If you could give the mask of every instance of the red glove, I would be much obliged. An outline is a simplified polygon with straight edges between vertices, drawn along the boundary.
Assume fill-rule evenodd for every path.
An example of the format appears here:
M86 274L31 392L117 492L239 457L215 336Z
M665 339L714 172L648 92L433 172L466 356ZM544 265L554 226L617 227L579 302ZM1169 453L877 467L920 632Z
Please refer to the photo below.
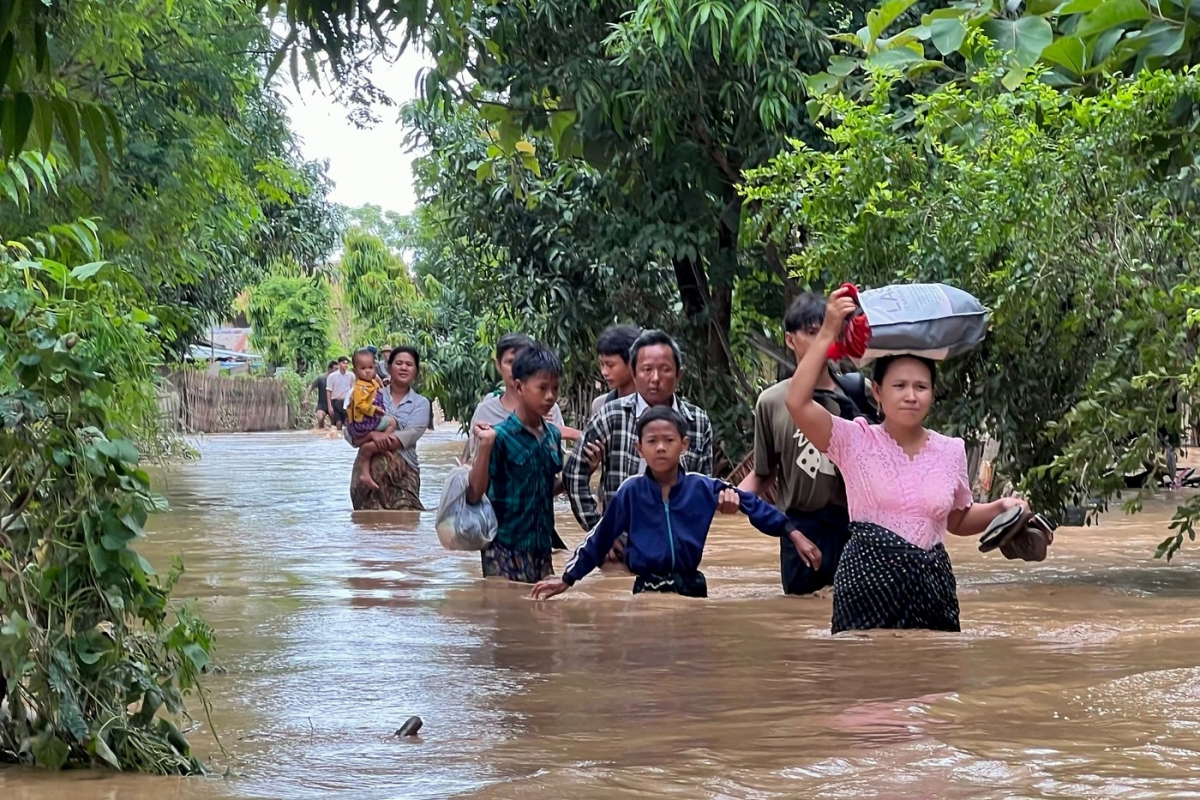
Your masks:
M832 360L840 360L847 357L855 359L862 358L866 351L871 338L871 331L866 315L861 311L845 320L842 331L838 338L828 351L828 358ZM858 291L855 285L846 282L841 288L847 291L848 295L857 302L858 298Z

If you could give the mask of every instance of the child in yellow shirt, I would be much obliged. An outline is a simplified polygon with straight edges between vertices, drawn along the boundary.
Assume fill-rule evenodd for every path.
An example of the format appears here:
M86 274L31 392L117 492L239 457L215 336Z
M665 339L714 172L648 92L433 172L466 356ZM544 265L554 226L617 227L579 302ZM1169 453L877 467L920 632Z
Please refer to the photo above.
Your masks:
M371 475L371 465L374 455L383 452L377 435L388 436L396 429L396 420L385 412L381 393L383 386L376 374L375 357L369 350L361 349L354 353L353 364L356 380L346 406L352 440L369 439L359 447L363 454L360 481L373 489L380 489Z

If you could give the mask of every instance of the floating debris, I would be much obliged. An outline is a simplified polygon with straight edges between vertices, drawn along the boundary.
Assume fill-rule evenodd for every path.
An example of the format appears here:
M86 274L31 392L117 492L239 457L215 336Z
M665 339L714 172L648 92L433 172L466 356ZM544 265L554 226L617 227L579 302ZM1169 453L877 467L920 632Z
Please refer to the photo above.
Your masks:
M418 716L412 716L393 734L398 737L407 737L416 736L423 726L423 720Z

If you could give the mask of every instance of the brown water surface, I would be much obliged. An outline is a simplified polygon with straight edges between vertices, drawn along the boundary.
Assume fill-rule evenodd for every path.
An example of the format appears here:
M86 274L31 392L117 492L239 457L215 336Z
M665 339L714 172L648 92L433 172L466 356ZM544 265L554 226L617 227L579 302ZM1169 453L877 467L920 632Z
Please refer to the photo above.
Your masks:
M964 633L829 637L830 599L780 596L776 542L753 531L741 517L719 520L704 558L711 596L708 601L631 595L628 575L595 576L552 603L532 603L520 586L480 581L478 555L443 551L433 531L433 514L352 514L347 491L353 452L339 440L298 433L210 437L199 442L202 460L175 467L165 480L173 511L156 519L142 551L158 566L181 553L188 567L178 595L195 597L218 633L219 661L228 671L208 680L222 753L205 722L189 735L215 771L211 778L159 779L94 772L50 776L27 770L0 770L3 800L222 798L553 798L670 797L1097 798L1200 797L1200 562L1193 546L1168 566L1151 558L1170 515L1165 500L1135 518L1109 517L1099 529L1062 529L1047 563L1031 566L979 554L969 540L950 543L960 585ZM432 509L459 442L440 432L422 442L425 504ZM420 739L402 742L389 735L412 713L426 721ZM559 529L571 544L582 537L564 504Z

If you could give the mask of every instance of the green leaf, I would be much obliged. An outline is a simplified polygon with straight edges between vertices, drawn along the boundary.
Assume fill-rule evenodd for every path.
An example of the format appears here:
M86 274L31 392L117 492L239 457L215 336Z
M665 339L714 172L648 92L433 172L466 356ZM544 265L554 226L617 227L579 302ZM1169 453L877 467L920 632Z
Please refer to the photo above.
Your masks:
M53 107L49 99L39 95L35 99L35 123L39 147L43 156L49 155L53 141L54 114Z
M91 738L88 746L89 752L116 770L121 771L121 766L119 760L99 733L95 733Z
M80 127L78 112L74 103L66 100L56 99L53 103L54 112L62 132L64 143L73 162L77 168L82 167Z
M1048 21L1040 17L1023 17L1017 20L996 19L990 20L982 25L983 32L996 43L997 49L1013 53L1017 63L1024 67L1031 67L1036 64L1045 48L1053 42L1054 36L1053 29Z
M83 104L81 108L81 119L83 128L86 133L89 145L95 159L102 172L107 172L111 164L108 154L107 145L107 128L103 114L98 107L93 104Z
M925 61L923 51L919 45L903 46L888 50L879 51L868 57L867 64L872 67L893 69L902 72L908 67Z
M867 25L872 41L879 39L883 33L895 20L912 6L915 0L888 0L877 10L869 11L867 15Z
M1042 59L1066 69L1075 75L1082 75L1087 68L1087 55L1085 43L1078 36L1065 36L1055 41L1042 52Z
M1152 15L1143 0L1107 0L1083 17L1073 33L1081 38L1106 31L1129 22L1150 19Z
M44 733L34 738L31 742L31 751L36 764L41 767L54 771L61 770L66 763L69 755L69 746L55 735Z
M182 647L182 652L189 660L197 672L202 671L208 664L210 660L207 652L198 644L192 643Z
M112 107L106 105L101 107L101 109L108 123L109 131L113 139L114 147L116 153L119 158L124 156L125 152L124 145L124 134L122 126L116 112Z
M1067 15L1090 12L1100 5L1105 0L1070 0L1059 7L1057 11L1060 15Z
M83 282L94 276L105 266L111 262L105 261L96 261L78 266L71 270L71 276L78 281Z
M957 52L964 41L967 31L967 27L959 17L940 19L933 20L930 26L932 42L941 55L947 55Z
M15 117L13 147L9 154L11 158L23 150L34 118L34 104L32 98L24 92L18 92L14 96Z
M7 82L8 77L14 58L14 34L9 31L0 42L0 86L4 86Z
M834 76L844 77L849 75L855 71L861 63L859 59L847 57L847 56L835 54L829 57L829 61L828 72Z
M1010 91L1015 91L1019 88L1027 74L1028 70L1020 67L1015 67L1009 70L1001 81L1002 85Z

